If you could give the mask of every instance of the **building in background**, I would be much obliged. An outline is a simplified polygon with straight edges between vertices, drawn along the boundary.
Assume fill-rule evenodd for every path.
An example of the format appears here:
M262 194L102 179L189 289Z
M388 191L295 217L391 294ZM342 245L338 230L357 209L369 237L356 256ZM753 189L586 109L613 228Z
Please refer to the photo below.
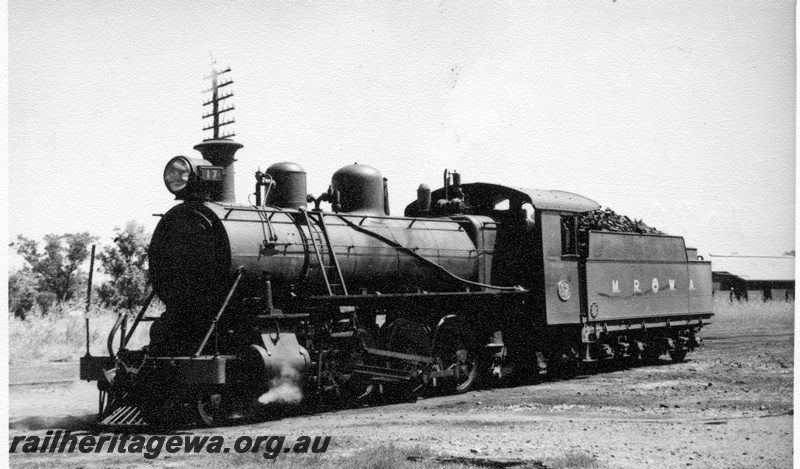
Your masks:
M788 301L794 301L795 287L795 258L791 256L751 256L729 255L723 256L711 254L708 260L712 261L712 275L713 287L715 295L729 295L733 298L752 301L761 300Z

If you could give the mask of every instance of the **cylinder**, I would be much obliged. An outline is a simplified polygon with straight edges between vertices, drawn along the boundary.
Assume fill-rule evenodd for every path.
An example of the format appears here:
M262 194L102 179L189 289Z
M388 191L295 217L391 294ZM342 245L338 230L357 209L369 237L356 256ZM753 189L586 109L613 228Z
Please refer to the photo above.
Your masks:
M384 196L384 186L382 174L376 169L366 165L353 164L342 168L335 172L332 178L331 188L334 192L339 191L341 204L340 212L370 215L385 215Z
M276 207L294 209L305 208L307 203L306 174L302 167L297 164L289 162L282 162L271 165L264 173L269 175L276 184L271 188L267 197L266 204Z

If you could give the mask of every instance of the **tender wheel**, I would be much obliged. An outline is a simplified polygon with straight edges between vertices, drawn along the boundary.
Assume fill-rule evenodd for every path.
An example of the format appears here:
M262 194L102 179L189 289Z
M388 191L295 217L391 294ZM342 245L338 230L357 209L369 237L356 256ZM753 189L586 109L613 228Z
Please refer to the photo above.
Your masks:
M639 367L649 364L646 362L648 350L650 346L646 341L635 338L632 341L628 351L629 355L623 361L624 365L630 367ZM656 356L654 360L650 364L658 363L660 357Z
M684 361L688 351L685 349L681 350L674 350L669 352L669 354L673 362L678 363L680 363Z
M646 365L657 365L660 361L660 357L662 354L662 350L655 346L647 343L645 350L641 354L642 359L642 363Z

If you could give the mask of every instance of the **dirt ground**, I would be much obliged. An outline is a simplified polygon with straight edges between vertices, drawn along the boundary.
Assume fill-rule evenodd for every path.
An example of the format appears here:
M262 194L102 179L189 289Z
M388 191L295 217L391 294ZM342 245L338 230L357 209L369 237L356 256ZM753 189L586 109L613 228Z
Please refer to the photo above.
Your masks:
M330 435L334 439L325 458L343 457L362 448L384 444L426 447L440 454L476 458L517 458L529 461L546 461L574 451L591 455L601 468L637 468L646 466L664 468L711 468L792 467L793 423L793 334L789 332L743 336L709 333L704 334L705 346L688 356L686 363L673 364L664 356L661 365L604 371L567 380L547 380L533 385L484 389L463 395L425 398L416 402L327 412L231 427L182 431L202 435L224 435L227 441L241 435L285 435L289 441L301 435ZM56 364L37 368L19 367L11 369L10 408L10 435L43 435L47 429L71 428L80 433L96 409L97 394L93 384L57 381L77 376L77 364ZM10 457L11 466L105 467L110 466L141 467L166 464L172 467L191 467L206 463L228 467L236 454L162 455L157 460L145 460L141 454L15 454ZM265 459L252 459L242 465L265 464Z

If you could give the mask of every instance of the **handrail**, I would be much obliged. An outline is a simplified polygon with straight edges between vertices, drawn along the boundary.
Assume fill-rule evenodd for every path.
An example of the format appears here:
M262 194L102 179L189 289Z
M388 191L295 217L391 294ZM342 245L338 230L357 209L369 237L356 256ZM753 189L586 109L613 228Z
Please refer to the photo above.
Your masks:
M227 307L238 285L238 284L244 273L244 268L240 267L238 270L238 274L230 290L227 295L223 304L213 321L200 346L194 356L194 357L198 357L206 346L212 333L216 331L217 322ZM218 349L215 349L215 355L218 354Z
M138 313L130 330L124 340L123 347L126 347L141 320L155 295L155 291L152 291L146 300L145 303Z
M132 336L132 335L155 295L153 290L148 297L137 315L136 319L131 329L126 336L121 338L121 342L120 349L124 348L127 344ZM113 358L117 355L113 351L113 340L116 333L126 318L126 314L124 313L119 314L117 319L109 334L107 342L107 347L110 357Z
M341 270L339 263L332 245L330 239L324 219L324 215L321 213L319 213L319 219L323 234L329 251L329 255L332 260L337 272L338 280L342 288L343 295L348 295L346 286Z
M312 221L309 215L307 210L300 208L299 210L303 213L307 226L309 230L309 237L311 240L318 261L319 267L326 285L329 295L333 295L333 292L331 288L323 262L323 260L318 248L315 240L314 235L316 231L312 226Z
M122 322L125 316L125 313L119 313L117 320L111 330L108 337L107 342L107 347L110 357L114 358L116 355L113 350L113 341L114 337Z

